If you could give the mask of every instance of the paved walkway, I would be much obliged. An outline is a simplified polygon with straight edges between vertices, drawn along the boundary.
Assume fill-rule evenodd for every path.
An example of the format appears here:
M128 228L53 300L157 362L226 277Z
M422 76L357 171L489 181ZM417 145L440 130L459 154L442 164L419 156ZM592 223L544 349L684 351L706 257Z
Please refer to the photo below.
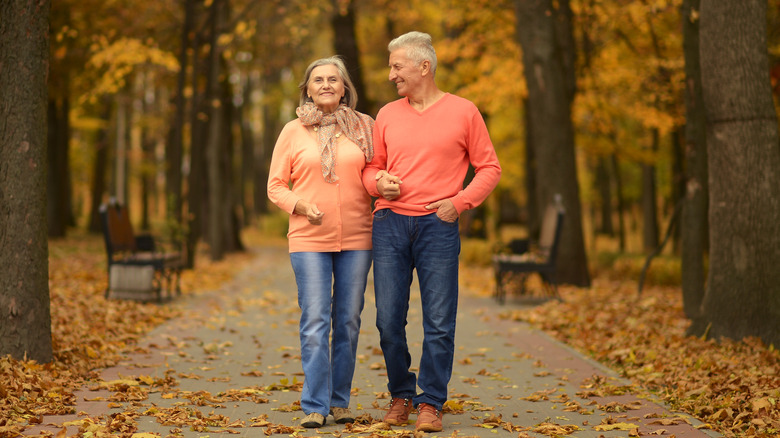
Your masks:
M172 320L154 330L142 343L143 351L126 358L119 366L102 371L103 388L86 388L78 393L77 416L45 417L42 426L26 431L29 435L61 431L63 423L90 418L101 418L100 425L112 421L118 431L127 417L135 417L139 433L190 437L262 436L269 433L292 435L303 413L297 407L303 378L300 363L295 282L285 248L266 247L255 249L257 258L230 283L217 291L186 297L171 305L187 308L186 317ZM696 428L699 422L655 403L628 395L599 396L606 388L628 384L604 368L524 323L502 320L497 315L505 309L490 299L476 297L462 290L458 322L454 373L450 385L450 412L444 414L444 431L428 435L470 437L518 436L629 437L635 428L644 436L708 437L720 436L709 430ZM386 378L374 318L373 287L368 283L351 409L362 420L381 419L390 396L386 392ZM336 425L329 416L327 425L319 430L296 429L300 437L327 433L336 436L412 436L414 424L385 430L385 424ZM414 364L419 361L421 345L419 294L413 294L408 329ZM80 427L74 423L68 423L67 436L75 436Z

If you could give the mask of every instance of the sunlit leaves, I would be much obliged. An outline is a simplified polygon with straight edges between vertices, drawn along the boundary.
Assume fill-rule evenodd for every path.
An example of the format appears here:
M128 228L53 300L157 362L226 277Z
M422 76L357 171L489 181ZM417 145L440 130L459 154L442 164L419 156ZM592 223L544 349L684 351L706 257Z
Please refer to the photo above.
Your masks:
M138 66L161 68L170 71L178 71L178 62L175 56L171 53L146 44L138 39L128 38L122 38L114 42L104 42L93 46L93 54L87 64L103 72L93 89L88 93L87 98L94 101L102 94L116 94L126 85L128 76Z
M104 300L103 295L106 286L105 255L101 236L76 235L67 239L50 243L49 276L51 301L52 337L55 359L53 363L43 365L30 361L20 361L6 357L0 359L0 434L12 436L30 424L37 424L42 415L59 415L74 414L75 390L94 377L93 370L115 365L122 354L133 351L139 337L164 321L180 314L174 307L115 300ZM175 386L176 382L170 377L163 379L148 376L128 377L91 384L92 389L106 389L112 391L109 401L117 402L146 400L149 392ZM231 278L241 264L242 255L233 255L224 261L216 263L204 260L198 270L185 272L182 279L183 290L194 293L205 288L216 288L223 282ZM116 414L105 424L97 424L87 418L68 425L70 429L93 434L135 430L133 416ZM258 394L241 395L254 400L263 400ZM229 393L219 397L235 397Z
M514 313L514 317L527 321L544 329L565 342L607 364L635 383L632 387L617 386L604 379L596 377L582 384L581 397L600 397L647 389L654 391L673 407L693 415L729 437L770 436L780 428L780 354L755 339L746 339L741 342L726 340L717 341L685 336L687 321L682 313L680 288L648 288L640 298L636 296L635 284L618 281L608 282L597 280L591 289L563 291L565 303L550 303L528 311ZM603 412L624 412L635 407L630 404L606 403L597 407ZM630 425L610 422L608 427L623 427L630 431ZM529 397L545 397L544 392ZM669 425L659 420L658 424Z

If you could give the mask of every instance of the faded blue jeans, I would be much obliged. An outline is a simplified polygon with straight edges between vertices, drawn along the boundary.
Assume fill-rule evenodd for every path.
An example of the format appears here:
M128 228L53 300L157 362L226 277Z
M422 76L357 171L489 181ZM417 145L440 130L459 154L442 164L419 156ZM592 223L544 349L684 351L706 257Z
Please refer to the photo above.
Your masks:
M356 359L356 354L368 272L371 265L371 250L355 250L339 252L297 252L290 255L298 289L298 304L302 311L300 322L301 361L305 377L301 397L301 407L305 414L318 413L327 416L331 407L348 407Z
M393 397L413 399L414 407L425 402L440 410L447 399L447 388L452 372L458 296L458 259L460 251L460 239L457 220L454 224L442 221L435 213L423 216L404 216L383 208L374 214L373 228L374 280L377 311L376 324L380 334L380 345L384 355L388 376L388 389ZM421 296L424 336L422 354L419 365L419 378L410 370L411 360L407 342L406 330L412 275L416 268ZM417 385L422 392L417 395Z

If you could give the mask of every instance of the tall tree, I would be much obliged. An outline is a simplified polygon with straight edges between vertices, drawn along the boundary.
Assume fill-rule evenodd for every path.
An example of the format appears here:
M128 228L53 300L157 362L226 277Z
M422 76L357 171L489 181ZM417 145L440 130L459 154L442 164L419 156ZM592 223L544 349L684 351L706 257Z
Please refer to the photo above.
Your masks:
M517 35L523 51L522 57L528 92L528 107L529 118L533 127L531 139L536 165L536 178L537 198L541 207L553 201L555 194L561 194L566 211L558 261L560 281L581 286L590 285L590 279L584 245L580 199L574 147L574 133L570 107L575 96L574 45L571 24L571 11L568 0L561 0L555 3L551 0L515 0L517 19Z
M0 278L0 355L11 355L20 359L27 358L42 362L51 362L52 356L50 303L48 281L48 251L46 209L47 85L49 39L48 24L50 9L50 0L3 0L0 4L0 110L0 212L0 265L4 271Z
M166 202L169 217L177 224L182 224L183 208L183 190L182 159L184 147L183 143L185 120L185 107L186 103L185 90L187 82L187 73L189 62L190 41L195 11L194 6L194 0L184 0L183 4L184 14L184 21L182 26L178 59L179 69L177 77L176 93L174 99L174 118L171 124L168 141L166 145L166 190L168 194Z
M220 98L220 73L222 65L222 52L219 45L219 37L223 29L223 18L227 4L227 0L214 0L211 6L209 54L208 68L209 81L206 91L207 101L211 105L206 146L208 195L208 209L207 224L210 255L212 260L220 260L224 257L225 249L225 239L223 239L224 215L222 210L224 185L229 183L224 180L224 174L221 157L224 152L224 143L222 126L226 122L225 109Z
M358 95L357 110L364 113L369 113L372 106L369 101L365 89L362 70L360 66L359 48L358 48L355 28L356 24L354 1L333 0L335 10L331 21L334 33L334 46L336 53L343 57L351 79Z
M767 0L701 0L700 46L703 93L707 122L710 203L709 210L710 238L710 261L707 288L703 303L703 316L711 327L710 336L740 339L746 336L758 336L768 343L780 344L780 250L780 136L777 117L772 98L767 48Z
M705 290L705 280L704 257L707 245L707 213L708 205L706 117L702 100L701 71L699 44L699 21L700 0L684 0L681 10L686 82L685 92L686 110L685 145L684 201L681 220L681 252L683 304L685 315L694 321L694 328L700 316L701 304Z

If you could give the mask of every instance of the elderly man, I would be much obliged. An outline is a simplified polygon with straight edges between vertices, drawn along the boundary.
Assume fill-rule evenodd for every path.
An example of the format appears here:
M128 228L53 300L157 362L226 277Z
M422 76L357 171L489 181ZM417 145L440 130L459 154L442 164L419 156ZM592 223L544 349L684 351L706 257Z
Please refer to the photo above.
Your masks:
M499 182L501 169L484 121L477 107L468 100L440 90L435 81L437 59L429 34L410 31L389 43L389 80L394 83L401 98L386 105L378 113L374 130L375 157L363 172L363 182L370 194L377 197L373 220L374 278L377 312L377 324L388 374L388 388L393 399L383 421L393 425L406 425L413 406L417 408L416 430L428 432L442 431L441 410L447 399L447 388L452 372L458 296L458 257L460 252L459 215L483 202ZM421 292L424 338L418 376L410 371L411 359L407 343L406 330L412 275L416 268ZM465 189L463 183L470 163L475 169L476 175Z

